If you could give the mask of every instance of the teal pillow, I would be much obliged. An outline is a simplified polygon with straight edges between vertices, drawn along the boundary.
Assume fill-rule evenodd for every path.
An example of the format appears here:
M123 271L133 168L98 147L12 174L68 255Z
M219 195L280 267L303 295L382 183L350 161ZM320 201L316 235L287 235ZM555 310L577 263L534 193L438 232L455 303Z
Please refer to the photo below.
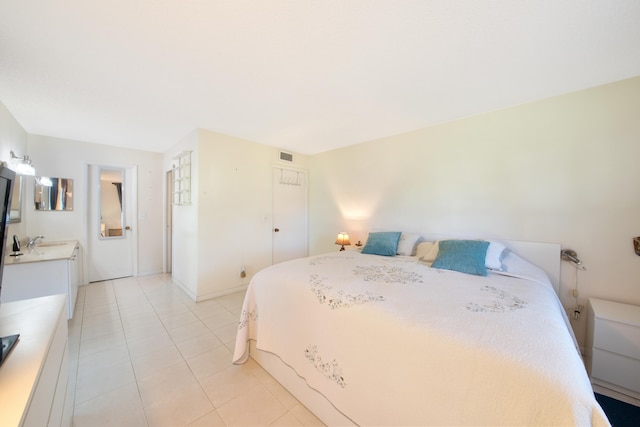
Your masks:
M376 232L374 233L369 233L367 241L362 251L363 254L371 254L387 256L394 256L396 255L398 243L402 232Z
M443 269L457 271L473 275L486 276L487 272L485 264L487 250L490 242L473 240L445 240L439 242L439 247L438 254L431 267L438 269Z

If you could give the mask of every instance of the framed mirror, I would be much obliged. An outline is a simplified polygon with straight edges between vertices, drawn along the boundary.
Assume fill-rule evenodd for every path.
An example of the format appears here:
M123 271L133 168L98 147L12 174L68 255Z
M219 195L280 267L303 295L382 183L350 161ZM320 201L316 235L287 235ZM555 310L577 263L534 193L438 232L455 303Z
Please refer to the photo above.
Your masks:
M73 179L45 177L36 177L36 181L34 189L34 204L35 210L46 211L73 211Z
M110 168L100 167L99 173L100 177L100 184L99 188L100 194L100 239L122 238L125 226L124 221L124 200L123 196L124 186L125 170L120 168Z
M14 183L10 212L10 223L21 223L22 201L22 176L18 174Z

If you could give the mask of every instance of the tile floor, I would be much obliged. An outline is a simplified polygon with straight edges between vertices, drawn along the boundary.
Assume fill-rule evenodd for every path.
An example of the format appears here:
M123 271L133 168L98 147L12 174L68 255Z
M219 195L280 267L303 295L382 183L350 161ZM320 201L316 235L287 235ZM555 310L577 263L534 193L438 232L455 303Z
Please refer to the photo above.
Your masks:
M323 424L258 365L251 360L242 366L232 365L231 360L238 320L244 292L237 293L196 304L183 292L172 284L168 274L147 277L129 278L91 284L80 288L74 318L69 322L70 376L71 397L74 401L73 426L78 427L124 426L264 426L315 426Z

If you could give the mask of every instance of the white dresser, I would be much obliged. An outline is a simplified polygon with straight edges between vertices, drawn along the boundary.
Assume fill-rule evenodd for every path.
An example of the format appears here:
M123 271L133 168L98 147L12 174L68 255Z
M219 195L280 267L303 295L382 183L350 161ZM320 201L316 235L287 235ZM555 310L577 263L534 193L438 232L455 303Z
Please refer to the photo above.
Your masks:
M20 334L19 339L0 368L0 427L67 427L71 425L72 407L71 400L67 398L67 390L69 371L67 340L66 295L53 295L39 298L0 304L0 336Z
M597 299L589 299L589 305L587 331L587 345L585 361L592 383L619 392L637 399L640 398L640 306L631 305Z

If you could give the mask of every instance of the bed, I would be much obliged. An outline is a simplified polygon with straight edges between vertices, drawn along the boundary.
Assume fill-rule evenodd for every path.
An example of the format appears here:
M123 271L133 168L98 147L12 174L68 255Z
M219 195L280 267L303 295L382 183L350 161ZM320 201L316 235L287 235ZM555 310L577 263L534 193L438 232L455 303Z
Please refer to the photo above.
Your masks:
M327 425L610 425L596 401L569 323L557 296L560 246L556 244L517 242L486 242L483 258L489 265L489 253L499 264L481 274L462 272L470 262L466 258L458 269L442 263L446 256L464 258L469 253L449 249L478 240L449 239L434 235L405 238L404 232L398 240L414 244L410 251L396 249L405 255L384 256L365 250L351 250L308 257L273 265L254 275L246 294L237 334L234 363L243 363L251 356Z

